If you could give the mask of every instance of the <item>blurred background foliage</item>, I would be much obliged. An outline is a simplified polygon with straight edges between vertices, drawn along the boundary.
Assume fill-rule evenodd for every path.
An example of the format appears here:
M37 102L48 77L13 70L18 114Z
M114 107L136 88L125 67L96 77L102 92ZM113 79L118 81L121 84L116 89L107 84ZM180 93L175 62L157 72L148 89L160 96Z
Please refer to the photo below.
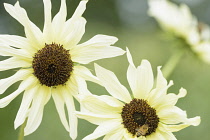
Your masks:
M85 41L97 34L103 34L115 36L119 38L119 40L115 45L125 49L128 47L133 57L135 65L139 65L142 59L147 59L151 62L155 76L156 74L157 66L163 66L175 51L173 45L170 41L164 40L163 33L154 19L148 16L147 11L148 9L147 0L90 0L87 7L84 17L87 19L86 32L81 42ZM188 93L186 97L179 100L177 106L187 111L188 117L201 116L202 121L200 125L196 127L191 126L181 131L174 133L178 140L196 140L200 139L205 140L209 140L210 120L209 118L210 114L210 84L210 66L197 59L194 55L186 54L181 60L172 74L167 80L174 80L174 84L169 90L169 92L178 93L179 88L183 87L187 89ZM69 140L70 138L61 123L52 100L46 105L42 122L40 126L35 132L30 135L25 137L25 140ZM0 140L13 140L17 139L19 129L15 130L13 125L16 114L19 108L22 97L22 95L20 95L6 107L0 110ZM23 27L5 11L3 4L4 2L14 5L17 0L0 0L0 34L12 34L24 36ZM126 73L128 65L126 54L115 58L99 60L95 62L106 68L115 72L122 84L129 88L126 78ZM209 16L210 12L210 0L172 0L176 3L186 3L191 9L193 14L200 20L210 25L210 20ZM36 25L42 29L44 20L43 13L43 4L42 0L19 0L21 6L25 8L29 17ZM77 140L81 140L85 136L91 133L97 127L84 120L79 120L78 136ZM92 83L87 83L92 93L100 95L107 94L104 88ZM69 19L80 1L78 0L67 0L68 14ZM52 11L54 16L58 11L60 6L60 0L52 0L53 7ZM5 78L15 73L15 69L8 71L4 71L0 73L0 78ZM3 94L0 98L2 98L8 95L18 87L19 83L16 83ZM87 65L94 73L93 63ZM75 101L75 102L79 110L79 104ZM1 61L6 58L0 57Z

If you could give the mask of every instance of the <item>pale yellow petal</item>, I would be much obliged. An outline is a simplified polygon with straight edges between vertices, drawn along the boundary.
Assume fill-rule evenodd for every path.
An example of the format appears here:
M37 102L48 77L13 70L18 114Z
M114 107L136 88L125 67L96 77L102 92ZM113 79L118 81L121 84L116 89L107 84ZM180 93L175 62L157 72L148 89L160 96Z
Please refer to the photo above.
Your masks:
M70 49L70 54L71 52L71 50L78 44L85 32L85 30L86 20L82 17L80 18L79 19L68 22L67 20L66 24L68 24L65 26L69 27L70 26L70 29L65 29L65 28L63 29L68 31L64 34L62 35L65 35L63 39L63 44L66 49ZM70 25L68 25L69 23Z
M142 61L141 65L137 67L137 73L136 77L137 91L136 89L134 93L133 93L135 98L143 99L147 97L153 86L154 82L154 80L152 68L150 62L147 60L142 60Z
M62 40L63 40L62 35L61 37L62 32L64 29L66 18L67 14L66 1L67 0L61 0L61 4L59 12L57 13L53 19L52 24L53 29L54 33L53 40L57 43L63 44L62 43L61 39Z
M55 103L56 108L59 115L61 121L66 130L69 131L69 126L68 122L66 118L65 108L64 104L65 106L65 104L62 94L64 94L60 92L60 88L63 88L59 86L60 87L56 87L56 89L52 89L52 96Z
M65 89L66 88L62 88L62 91L61 91L63 95L63 99L64 98L68 113L69 119L70 128L69 129L70 136L72 139L76 139L77 135L77 132L78 120L76 116L75 111L76 110L75 107L73 98L71 94L72 93L67 93Z
M14 125L15 129L16 129L25 122L26 118L27 118L27 114L29 110L29 108L34 97L35 93L37 93L38 87L39 86L36 86L32 88L25 91L23 96L21 104L15 119Z
M160 129L156 129L156 131L150 135L146 137L146 140L157 140L155 139L160 140L177 140L175 136L170 132L161 131Z
M9 87L13 84L17 82L18 81L26 79L26 78L32 74L33 73L29 70L20 70L13 75L7 78L3 79L0 80L0 87L1 91L0 89L0 94L4 93L7 89Z
M106 115L111 114L116 114L121 113L122 106L117 107L111 106L105 102L107 100L102 98L104 97L100 97L96 95L86 95L85 97L80 100L81 104L83 104L83 108L84 107L91 112L93 112L97 114L105 114L103 115L108 114Z
M25 61L21 59L19 59L15 57L11 57L11 58L6 59L2 61L0 61L0 71L2 71L16 68L23 67L30 67L31 65L31 63L27 61Z
M105 122L109 120L113 120L114 118L114 120L119 119L117 120L121 121L119 120L121 116L118 114L109 115L111 114L107 115L102 114L104 115L98 114L87 112L76 112L77 117L80 118L84 119L94 124L99 125L103 123L104 122Z
M42 32L40 30L35 24L30 21L25 10L24 9L20 7L19 2L16 2L15 6L13 6L9 4L5 3L4 6L7 12L14 18L18 21L24 26L25 32L27 39L29 39L30 44L35 48L40 48L43 44L44 46L43 36Z
M125 128L120 128L107 134L105 136L103 139L104 140L122 140L123 138L124 130L123 129Z
M89 0L82 0L79 4L74 13L72 17L72 19L75 19L81 17L82 15L86 9L86 5L88 1Z
M167 86L167 81L164 77L161 70L159 69L161 68L160 65L157 69L157 73L158 71L157 75L156 88L163 88Z
M135 67L135 65L134 65L132 57L128 48L126 46L126 52L128 53L126 53L129 64L133 67Z
M6 45L12 46L13 47L22 49L26 50L29 54L33 55L36 51L35 47L34 49L33 47L29 42L27 39L27 38L19 36L13 35L0 35L0 42Z
M181 88L178 94L177 95L173 93L170 93L162 97L162 100L159 102L162 102L157 105L159 106L156 106L157 111L159 107L160 108L164 106L173 106L177 103L178 99L186 96L187 92L184 88Z
M172 125L166 125L166 126L168 130L168 131L172 132L176 132L181 130L191 125L196 126L198 126L200 124L201 120L201 119L198 115L197 117L191 118L186 120L186 122L182 124Z
M26 79L22 81L17 90L16 90L12 93L2 99L0 99L0 108L2 108L6 106L14 99L22 92L28 88L32 86L35 86L33 85L38 83L37 82L34 78L35 77L31 76Z
M80 77L86 80L97 83L97 84L101 84L101 83L98 78L91 73L89 69L83 66L79 65L78 66L74 66L73 74L75 77L76 78Z
M125 53L125 51L120 48L109 46L115 43L118 39L116 37L103 35L97 35L95 36L86 42L83 43L76 46L71 52L72 56L72 60L79 63L86 64L96 60L107 58L114 57L121 55Z
M110 94L114 97L122 101L127 103L131 101L131 97L127 89L120 83L118 79L114 73L96 64L95 65L95 69L97 77L99 78L103 85Z
M53 37L52 21L50 20L52 20L51 11L52 7L51 0L43 0L44 6L44 21L45 19L44 24L43 34L45 41L45 43L51 44L50 43L54 42Z
M96 139L109 133L117 129L118 129L121 124L122 123L115 120L110 120L108 121L107 121L100 125L95 129L93 133L85 137L83 140L91 140Z
M26 126L24 130L24 134L25 136L30 134L34 132L39 126L42 120L44 108L45 104L49 101L49 99L51 96L51 92L49 87L43 86L40 85L38 90L37 92L34 96L31 107L30 106L30 110L28 114L28 117Z
M173 85L173 81L170 81L168 85L166 87L160 88L156 88L154 89L150 92L148 97L147 98L147 99L149 103L152 107L156 108L157 111L159 107L166 105L168 105L168 102L167 104L163 104L166 102L164 102L166 98L168 88Z
M98 99L103 101L109 105L115 107L119 107L120 108L124 106L124 103L121 102L117 99L111 96L105 95L100 95L102 96L98 96Z
M26 51L27 50L20 49L16 49L7 45L3 44L0 43L0 51L1 49L0 54L2 56L16 56L16 57L30 60L32 58L31 54Z
M184 111L179 108L175 106L167 106L169 107L164 107L158 111L157 109L157 114L160 119L160 121L166 124L177 124L183 122L185 122L187 118L187 116L186 111Z

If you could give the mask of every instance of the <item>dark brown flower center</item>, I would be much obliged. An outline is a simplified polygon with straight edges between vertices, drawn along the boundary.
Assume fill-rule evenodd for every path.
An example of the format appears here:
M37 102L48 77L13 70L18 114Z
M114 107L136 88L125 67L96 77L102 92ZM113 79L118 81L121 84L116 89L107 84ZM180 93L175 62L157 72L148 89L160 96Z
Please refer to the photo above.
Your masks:
M138 136L137 137L141 136L145 136L149 135L154 132L155 132L157 127L158 127L159 119L157 115L156 114L156 110L149 105L146 100L140 99L133 99L130 103L126 103L123 108L121 114L123 122L122 123L127 130L134 136Z
M64 49L62 45L51 43L53 44L45 44L45 47L38 51L33 58L32 66L34 70L34 74L39 80L42 85L45 85L49 87L60 85L64 85L68 80L73 70L73 63L70 56L69 51L69 50Z

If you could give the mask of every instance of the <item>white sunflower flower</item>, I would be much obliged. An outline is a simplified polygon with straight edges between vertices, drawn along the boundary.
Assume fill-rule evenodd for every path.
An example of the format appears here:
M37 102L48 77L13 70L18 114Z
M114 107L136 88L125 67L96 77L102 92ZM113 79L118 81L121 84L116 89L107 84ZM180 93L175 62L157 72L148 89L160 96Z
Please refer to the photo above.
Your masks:
M167 94L167 90L173 83L171 80L168 84L159 67L157 69L157 77L156 86L154 83L153 72L150 63L146 60L142 60L141 65L136 68L133 63L132 57L127 49L127 54L129 65L127 72L127 79L131 88L132 94L121 84L113 72L99 66L100 65L95 65L96 74L102 84L111 95L112 96L104 95L100 96L92 95L87 89L87 93L80 94L81 104L82 108L80 112L76 112L78 117L87 120L92 123L98 125L98 126L93 133L85 137L83 140L92 140L104 136L103 140L135 140L139 139L152 140L176 140L176 139L172 132L178 131L192 125L196 126L200 124L200 116L188 119L186 112L175 106L178 100L186 95L186 89L181 88L178 95L171 93Z
M15 130L27 120L26 126L23 134L28 135L35 131L41 123L44 107L51 97L52 96L56 106L60 119L66 130L70 132L70 137L74 140L77 136L77 118L75 114L75 108L73 99L78 93L78 86L81 86L79 81L86 80L90 80L94 82L98 82L98 79L85 67L78 64L87 64L95 60L123 55L126 52L118 47L110 46L118 40L116 37L104 35L97 35L86 42L79 44L79 42L85 32L85 27L86 21L82 16L86 8L87 1L81 1L73 15L70 19L66 20L67 13L66 0L61 0L61 4L60 9L53 19L51 17L51 0L43 0L44 6L44 15L45 19L43 32L32 22L29 19L25 10L16 2L15 6L5 3L4 5L7 12L14 18L24 26L25 33L26 37L23 37L15 35L0 35L0 55L5 56L12 56L7 59L0 62L0 71L2 71L16 68L20 68L15 74L7 78L0 80L0 94L4 93L11 85L19 81L22 81L17 90L0 100L0 109L6 106L21 93L24 92L23 98L14 123ZM69 117L67 120L64 106L67 107Z

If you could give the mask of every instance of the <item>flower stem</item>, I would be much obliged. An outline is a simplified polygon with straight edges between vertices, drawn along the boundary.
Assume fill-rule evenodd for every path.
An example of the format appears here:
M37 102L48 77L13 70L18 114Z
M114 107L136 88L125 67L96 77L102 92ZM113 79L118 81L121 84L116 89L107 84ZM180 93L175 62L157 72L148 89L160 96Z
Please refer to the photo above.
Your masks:
M181 50L177 52L173 55L171 57L168 61L164 66L162 70L164 77L167 79L171 74L180 60L183 55L185 51Z
M18 140L24 140L24 129L26 125L27 120L25 120L25 121L21 126L19 132Z

